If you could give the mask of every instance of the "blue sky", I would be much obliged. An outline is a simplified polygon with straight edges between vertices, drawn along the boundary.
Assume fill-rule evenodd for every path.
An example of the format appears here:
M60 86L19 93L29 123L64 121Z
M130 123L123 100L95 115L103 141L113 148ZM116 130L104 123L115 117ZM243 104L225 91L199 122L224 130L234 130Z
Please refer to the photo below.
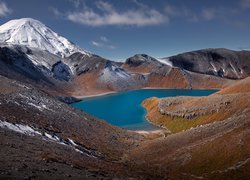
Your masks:
M137 53L145 53L155 57L165 57L188 51L206 48L213 48L222 47L237 50L250 50L250 0L146 0L44 0L0 0L0 23L2 24L12 19L16 19L26 17L30 17L39 20L56 32L62 35L81 47L91 52L112 60L121 61Z

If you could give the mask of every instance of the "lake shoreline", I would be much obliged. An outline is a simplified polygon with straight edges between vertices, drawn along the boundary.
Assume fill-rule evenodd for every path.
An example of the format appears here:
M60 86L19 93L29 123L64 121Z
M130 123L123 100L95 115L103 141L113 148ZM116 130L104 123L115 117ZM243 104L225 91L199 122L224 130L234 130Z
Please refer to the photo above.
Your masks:
M103 96L117 93L120 93L116 91L111 91L109 92L96 94L90 95L76 96L72 96L75 98L80 100L88 98Z
M129 91L145 90L158 90L156 89L163 90L214 90L218 91L221 89L217 88L197 88L193 89L187 88L172 88L156 87L144 87L144 88L128 90L126 91L111 91L103 93L96 94L90 95L75 96L71 96L79 100L82 100L87 98L91 98L103 96L115 94L122 93L131 92Z
M174 90L172 89L181 90L217 90L218 91L222 89L220 88L193 88L195 89L191 88L171 88L157 87L145 87L140 89L147 89L145 90L150 89L148 90L153 89L153 90L156 89L169 89ZM140 90L139 88L138 90Z
M148 119L148 112L146 108L142 104L145 100L152 97L156 97L160 98L164 97L187 96L206 96L212 94L216 92L215 90L205 90L205 91L198 89L167 89L147 89L133 90L119 93L115 92L111 92L90 96L80 96L90 99L85 99L79 102L72 104L72 106L87 113L104 120L109 123L127 130L140 133L155 133L170 134L171 132L167 129L156 124ZM101 98L94 98L99 96Z

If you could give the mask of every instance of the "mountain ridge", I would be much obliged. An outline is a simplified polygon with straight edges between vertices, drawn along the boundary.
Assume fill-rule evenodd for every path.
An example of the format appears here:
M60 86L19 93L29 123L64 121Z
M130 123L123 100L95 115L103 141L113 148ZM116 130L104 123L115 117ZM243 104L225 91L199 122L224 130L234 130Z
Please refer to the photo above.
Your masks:
M155 58L145 54L137 54L128 58L122 63L109 60L94 54L91 54L75 45L65 38L60 36L39 21L29 18L22 18L24 19L12 20L0 26L0 37L2 37L0 45L0 59L1 69L0 74L13 79L17 79L24 82L28 82L43 88L50 93L57 94L61 94L65 96L82 97L87 95L91 95L145 88L191 88L202 89L206 88L219 89L226 86L235 80L244 78L250 75L250 67L248 62L250 58L250 52L240 52L223 49L208 49L189 52L166 58ZM71 50L65 46L61 40L70 43ZM59 49L53 48L54 46L59 47ZM42 33L37 35L37 31ZM40 40L42 41L39 45Z
M39 21L31 18L23 18L19 19L11 20L0 26L0 41L3 42L15 44L23 45L36 48L39 48L43 50L46 50L61 57L65 57L70 55L76 52L80 52L84 54L89 55L90 53L77 46L65 38L56 33Z

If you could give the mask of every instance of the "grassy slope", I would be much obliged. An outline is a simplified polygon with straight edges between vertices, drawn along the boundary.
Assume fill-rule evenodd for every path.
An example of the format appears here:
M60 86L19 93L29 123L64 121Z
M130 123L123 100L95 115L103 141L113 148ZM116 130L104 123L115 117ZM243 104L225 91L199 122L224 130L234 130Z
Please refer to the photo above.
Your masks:
M250 77L249 77L245 79L237 82L228 87L225 88L218 92L218 94L226 94L241 93L249 93L250 91Z
M172 117L168 115L162 115L158 109L158 105L161 100L162 99L152 98L146 100L141 104L148 110L147 118L154 123L158 125L166 128L172 132L172 133L176 133L185 130L201 125L211 123L217 121L222 121L236 113L241 113L244 109L250 107L249 91L250 93L250 78L248 78L239 82L238 82L233 85L226 88L213 95L206 97L199 97L187 98L185 101L185 97L181 97L184 101L184 102L176 105L176 107L172 107L169 111L175 112L179 112L181 108L191 109L196 106L196 108L201 104L200 109L205 106L200 102L212 103L212 106L208 106L206 110L205 114L199 115L190 120L185 118L179 117ZM213 105L215 106L218 104L223 103L223 96L231 103L227 106L223 106L216 111L212 113L211 112ZM221 94L222 98L218 98ZM230 95L224 95L226 94L232 94Z

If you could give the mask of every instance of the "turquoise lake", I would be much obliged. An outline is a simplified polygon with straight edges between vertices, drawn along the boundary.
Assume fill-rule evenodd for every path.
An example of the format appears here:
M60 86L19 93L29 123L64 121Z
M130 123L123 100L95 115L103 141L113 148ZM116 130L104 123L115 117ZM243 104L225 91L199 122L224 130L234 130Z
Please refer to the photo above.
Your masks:
M142 101L147 98L154 97L159 97L159 98L163 97L186 96L206 96L216 92L216 90L199 90L177 89L144 89L140 90L136 90L125 92L112 94L83 99L82 101L72 104L72 106L94 116L104 120L114 125L124 128L132 130L151 130L158 129L157 127L151 124L145 119L146 111L141 105Z

